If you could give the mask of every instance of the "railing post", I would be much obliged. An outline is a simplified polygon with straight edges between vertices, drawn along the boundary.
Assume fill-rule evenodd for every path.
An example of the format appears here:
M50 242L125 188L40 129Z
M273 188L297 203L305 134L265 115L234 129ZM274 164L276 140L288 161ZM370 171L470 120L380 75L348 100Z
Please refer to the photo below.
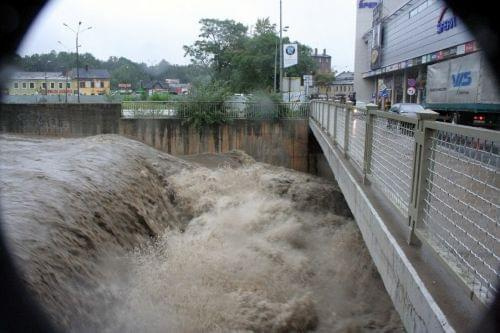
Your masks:
M415 244L415 229L417 224L422 220L424 201L426 179L428 170L431 142L433 131L425 126L425 121L435 120L437 118L437 114L433 113L417 113L418 118L417 123L415 126L414 135L415 141L412 174L412 183L410 195L410 203L408 213L408 223L409 227L407 240L408 244Z
M368 104L366 107L365 130L364 150L363 169L363 183L368 184L368 175L371 171L372 148L373 136L373 130L374 116L371 110L377 110L377 105L373 104Z
M350 119L351 115L350 114L351 112L352 102L347 102L345 105L345 119L344 138L344 155L347 159L348 157L348 148L349 144L350 128Z
M336 145L337 145L336 137L337 125L337 104L335 103L333 103L334 109L334 117L333 132L332 137L333 135L333 144Z
M321 124L321 128L323 129L325 128L324 124L325 112L325 104L326 103L322 102L322 109Z
M330 135L330 131L329 133L330 125L330 121L331 107L331 103L327 102L327 120L326 131L328 135L329 137Z

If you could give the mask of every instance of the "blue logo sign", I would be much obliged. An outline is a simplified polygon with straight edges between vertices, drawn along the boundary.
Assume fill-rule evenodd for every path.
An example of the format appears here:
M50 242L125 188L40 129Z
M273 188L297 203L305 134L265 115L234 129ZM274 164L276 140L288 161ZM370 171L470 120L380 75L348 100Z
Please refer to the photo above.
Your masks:
M451 30L457 26L457 20L456 16L452 16L451 18L444 20L443 19L445 14L449 7L445 7L442 12L439 18L437 25L437 33L439 34L445 31Z
M365 2L365 0L360 0L358 6L359 9L367 8L371 9L375 8L378 4L378 2L370 1Z
M295 47L290 45L290 46L287 47L285 51L288 55L292 55L294 54L296 50L295 51Z
M460 72L456 74L452 74L452 81L453 87L461 87L470 86L472 82L472 78L470 70L466 72Z

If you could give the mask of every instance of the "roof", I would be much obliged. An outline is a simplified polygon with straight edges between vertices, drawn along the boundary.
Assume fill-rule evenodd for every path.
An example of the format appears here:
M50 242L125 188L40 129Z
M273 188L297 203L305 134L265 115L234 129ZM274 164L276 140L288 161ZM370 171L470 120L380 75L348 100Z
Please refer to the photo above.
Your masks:
M164 89L168 89L169 85L161 81L157 80L158 81L152 81L144 83L143 86L144 89L159 89L157 88Z
M338 74L337 74L335 79L336 81L349 80L353 80L354 78L354 73L349 71L345 71Z
M66 79L62 72L33 72L17 71L19 72L14 72L11 76L11 80L46 80L44 79L51 80L64 80Z
M111 76L108 70L104 69L93 69L79 68L79 75L80 79L109 79L112 77ZM74 68L70 71L70 77L75 78L77 77L77 70L78 69Z

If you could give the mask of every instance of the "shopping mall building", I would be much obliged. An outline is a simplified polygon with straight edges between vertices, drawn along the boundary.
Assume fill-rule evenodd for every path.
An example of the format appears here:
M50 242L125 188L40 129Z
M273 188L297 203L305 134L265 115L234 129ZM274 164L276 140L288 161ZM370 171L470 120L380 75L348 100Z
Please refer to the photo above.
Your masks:
M354 88L358 101L373 102L386 107L392 104L402 102L418 103L430 108L445 110L452 108L473 112L498 109L498 93L486 65L481 51L474 38L459 18L449 9L443 0L357 0Z

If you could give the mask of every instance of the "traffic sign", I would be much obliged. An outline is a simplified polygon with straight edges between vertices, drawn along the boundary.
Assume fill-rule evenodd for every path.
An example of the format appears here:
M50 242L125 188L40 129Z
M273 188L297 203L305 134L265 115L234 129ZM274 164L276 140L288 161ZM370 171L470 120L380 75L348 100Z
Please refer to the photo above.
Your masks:
M416 91L415 87L410 87L407 89L407 93L410 97L411 96L415 95Z

